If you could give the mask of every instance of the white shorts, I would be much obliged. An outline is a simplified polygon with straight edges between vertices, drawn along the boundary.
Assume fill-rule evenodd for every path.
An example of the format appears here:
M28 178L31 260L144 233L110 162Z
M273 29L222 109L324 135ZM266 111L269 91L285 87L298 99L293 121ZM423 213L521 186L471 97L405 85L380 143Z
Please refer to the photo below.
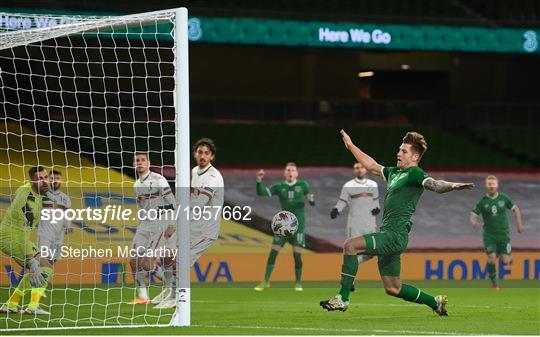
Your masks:
M366 226L352 226L348 225L347 228L347 236L348 238L352 238L362 236L366 234L375 233L376 231L376 227Z
M190 264L192 267L202 255L202 254L217 240L201 233L191 233L190 238ZM156 235L151 244L152 249L164 248L172 250L176 250L177 246L177 236L175 231L172 236L168 239L166 239L163 233Z
M132 241L132 248L143 247L146 249L150 248L154 239L158 236L163 233L167 225L162 223L156 223L151 226L145 225L137 227L137 229Z
M50 260L55 260L59 258L61 253L61 248L63 244L64 240L65 231L65 227L62 221L58 221L57 223L45 222L41 223L38 227L38 250L42 251L42 247L47 247L47 252L54 252L53 256L43 256Z

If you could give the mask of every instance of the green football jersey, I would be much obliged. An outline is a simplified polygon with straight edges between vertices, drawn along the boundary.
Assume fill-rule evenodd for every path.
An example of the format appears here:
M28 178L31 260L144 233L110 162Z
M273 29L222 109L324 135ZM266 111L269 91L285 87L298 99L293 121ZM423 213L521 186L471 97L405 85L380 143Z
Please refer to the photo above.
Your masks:
M0 225L0 228L7 230L12 228L21 229L32 229L36 228L40 221L44 197L32 190L30 183L27 183L18 188L15 193L15 197L7 210L3 219Z
M257 180L257 194L260 196L271 196L276 195L279 197L280 205L283 210L289 211L296 215L299 221L299 232L304 232L305 228L305 213L304 206L305 208L306 195L311 194L310 188L308 182L304 180L297 180L295 183L291 184L285 181L274 184L268 188L265 188L261 182Z
M509 234L509 224L506 212L508 209L512 209L514 205L513 201L505 193L498 193L493 197L486 195L480 199L473 211L477 215L482 216L484 223L483 230L484 228L484 234Z
M415 211L420 198L424 190L423 183L429 176L419 167L413 166L404 170L394 167L384 167L382 171L383 178L387 183L387 189L384 202L384 210L381 228L381 232L385 230L404 233L408 233L411 228L411 217Z

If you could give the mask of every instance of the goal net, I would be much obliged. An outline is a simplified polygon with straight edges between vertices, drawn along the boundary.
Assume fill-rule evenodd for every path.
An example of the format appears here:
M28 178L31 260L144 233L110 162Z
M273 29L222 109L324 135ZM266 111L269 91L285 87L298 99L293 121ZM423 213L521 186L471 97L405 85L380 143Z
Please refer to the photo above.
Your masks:
M0 299L4 313L0 315L0 330L165 325L189 325L189 262L186 258L187 223L178 216L179 248L174 292L178 308L158 309L152 304L128 304L138 297L130 261L133 257L132 241L140 220L139 208L134 186L137 176L134 164L135 153L147 153L153 170L167 179L179 205L188 205L189 195L189 123L188 100L187 12L184 8L124 16L89 17L26 15L19 28L0 31L0 205ZM145 281L149 299L162 292L164 284L156 275L146 272ZM24 15L0 13L5 18L18 18ZM49 269L39 261L45 257L53 267ZM62 210L49 213L48 219L38 210ZM50 191L45 193L44 185L50 185ZM38 261L38 272L33 261Z

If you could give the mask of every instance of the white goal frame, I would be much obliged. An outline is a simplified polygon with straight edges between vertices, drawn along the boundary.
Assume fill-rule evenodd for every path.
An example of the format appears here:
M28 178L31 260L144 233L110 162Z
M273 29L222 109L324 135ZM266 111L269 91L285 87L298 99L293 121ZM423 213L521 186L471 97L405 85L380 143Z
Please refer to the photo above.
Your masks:
M189 205L190 195L190 177L191 169L190 165L191 153L190 146L189 72L188 49L188 11L185 7L166 10L115 17L80 17L78 22L64 25L31 29L25 33L23 42L12 38L23 32L17 31L0 32L0 49L6 49L77 33L113 24L117 20L121 18L126 21L139 19L143 16L164 13L174 13L174 43L173 47L174 61L174 112L175 134L175 192L177 204L181 208L180 215L186 214L183 209ZM0 328L0 331L49 330L122 328L156 326L191 326L190 244L189 219L185 216L178 216L176 221L178 250L177 259L176 299L177 303L176 310L168 324L136 324L105 325L71 326L19 328Z

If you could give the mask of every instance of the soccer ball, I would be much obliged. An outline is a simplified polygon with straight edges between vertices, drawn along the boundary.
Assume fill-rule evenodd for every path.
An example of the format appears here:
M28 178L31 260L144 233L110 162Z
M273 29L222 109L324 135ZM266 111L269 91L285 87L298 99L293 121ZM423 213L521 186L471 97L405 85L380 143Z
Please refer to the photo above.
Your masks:
M290 236L296 233L297 229L298 231L299 223L297 217L292 213L288 211L280 211L273 217L271 225L272 230L276 235L285 236Z

